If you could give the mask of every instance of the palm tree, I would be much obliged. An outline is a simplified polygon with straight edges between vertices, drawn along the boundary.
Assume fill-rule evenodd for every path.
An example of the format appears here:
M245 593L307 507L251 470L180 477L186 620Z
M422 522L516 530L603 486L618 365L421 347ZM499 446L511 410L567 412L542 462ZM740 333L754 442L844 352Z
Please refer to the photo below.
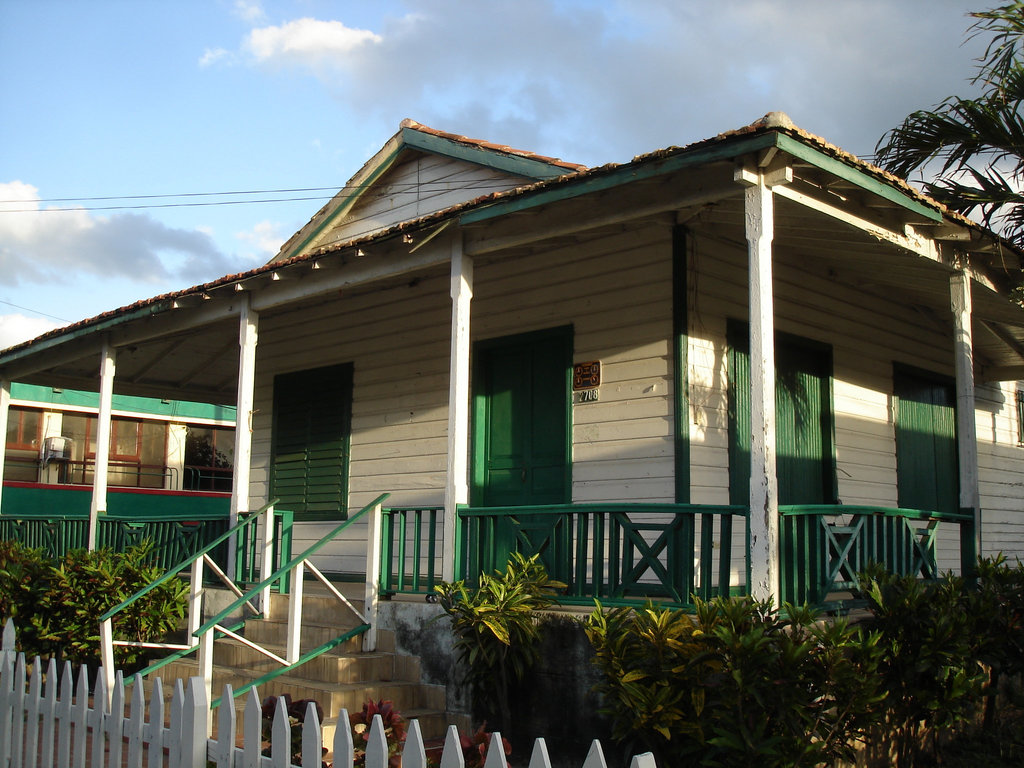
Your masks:
M1016 245L1024 247L1024 122L1020 112L1024 91L1024 2L1014 2L986 11L971 13L977 20L968 30L968 36L992 35L971 82L982 89L977 98L949 97L931 110L916 111L908 116L901 125L884 134L876 148L876 163L903 178L933 162L941 164L934 181L923 183L925 192L965 216L976 212L985 225L1000 232Z

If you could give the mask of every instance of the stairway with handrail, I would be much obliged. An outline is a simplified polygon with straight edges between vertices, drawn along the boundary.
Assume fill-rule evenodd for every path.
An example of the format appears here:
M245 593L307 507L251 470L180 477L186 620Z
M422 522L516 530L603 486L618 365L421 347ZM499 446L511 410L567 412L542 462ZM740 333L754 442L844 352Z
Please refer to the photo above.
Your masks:
M229 682L237 699L255 686L261 697L287 694L294 699L315 699L323 707L329 730L341 709L358 712L367 700L391 699L404 717L419 717L425 735L440 735L444 730L445 687L420 683L419 659L396 653L393 633L377 628L377 602L379 595L381 508L386 493L371 502L303 551L275 569L273 565L274 508L272 502L246 518L184 562L101 617L101 646L108 691L113 689L113 645L141 645L114 639L114 617L152 587L191 568L190 597L185 644L146 644L150 647L169 650L173 653L144 670L143 675L162 667L161 676L166 679L202 677L212 702ZM368 520L366 584L335 585L310 560L351 525L364 517ZM261 581L243 590L209 556L214 548L233 539L253 538L257 520L262 520ZM216 592L204 584L207 567L232 596L229 605L204 621L204 606ZM306 588L307 573L314 578L312 591ZM363 595L345 595L357 586Z

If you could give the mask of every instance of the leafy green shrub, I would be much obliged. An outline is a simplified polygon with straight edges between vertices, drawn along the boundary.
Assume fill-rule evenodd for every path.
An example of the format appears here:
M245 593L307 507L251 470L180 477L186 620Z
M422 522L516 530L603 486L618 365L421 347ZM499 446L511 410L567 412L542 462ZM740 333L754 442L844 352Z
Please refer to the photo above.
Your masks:
M520 682L537 658L536 644L540 634L537 612L549 607L555 600L556 591L566 585L549 578L537 555L528 559L514 552L504 573L480 574L478 589L468 590L463 580L435 586L439 602L451 621L460 661L466 665L467 681L472 687L475 699L498 716L500 726L507 729L511 723L509 696L513 682Z
M99 663L99 616L161 576L163 571L150 563L152 547L149 541L129 548L120 554L108 549L92 551L72 550L59 560L48 560L40 551L5 542L0 552L0 608L14 618L17 626L19 647L30 658L37 655L44 659L70 660L74 665ZM170 580L145 595L115 617L113 625L115 638L147 642L161 639L177 627L187 608L188 585L182 580ZM145 649L115 646L115 662L128 672L144 660Z
M852 756L854 742L870 725L882 694L873 682L876 657L874 636L863 637L844 623L819 624L812 611L788 606L780 613L751 598L718 599L697 603L696 615L648 605L641 610L615 609L606 614L599 605L585 625L604 678L600 686L613 720L613 736L620 741L636 740L628 748L652 750L660 766L748 766L753 760L762 766L816 765Z
M872 570L861 577L861 588L872 616L864 622L866 628L878 634L881 654L877 675L888 694L884 703L888 726L892 733L896 764L901 768L908 768L920 762L923 739L929 735L933 751L937 750L939 733L951 730L967 721L976 711L987 676L977 653L978 648L974 634L978 613L975 602L959 577L948 575L937 581L922 581Z
M29 548L13 541L0 541L0 622L6 622L7 617L13 619L17 630L17 649L26 651L27 656L35 655L30 650L40 647L33 619L38 611L47 582L46 576L51 567L44 558L42 550Z
M974 628L972 634L976 647L976 656L988 669L988 678L984 687L985 701L983 725L986 732L998 728L996 702L1001 682L1014 680L1024 674L1024 565L1019 560L1015 567L1009 567L1004 556L979 559L976 589L971 595Z

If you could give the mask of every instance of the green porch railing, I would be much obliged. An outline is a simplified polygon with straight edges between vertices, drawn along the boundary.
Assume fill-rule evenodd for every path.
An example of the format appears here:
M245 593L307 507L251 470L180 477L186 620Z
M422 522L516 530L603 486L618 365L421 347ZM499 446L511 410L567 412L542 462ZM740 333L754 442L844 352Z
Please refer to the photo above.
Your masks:
M465 507L459 509L457 576L474 582L478 574L503 569L513 551L528 556L538 554L551 577L568 584L562 603L590 603L595 597L609 603L655 599L678 605L691 605L694 594L703 599L745 590L747 566L745 556L735 569L732 559L735 532L736 545L745 549L746 529L734 530L737 517L745 527L748 511L743 505L637 504L576 504L523 507Z
M205 512L179 512L158 520L138 516L104 515L99 517L97 531L97 547L120 551L146 540L153 542L152 563L164 571L190 557L228 529L228 518L226 514ZM0 515L0 539L17 541L28 547L42 549L49 557L60 558L73 549L83 549L88 547L88 516L73 515L36 515L23 514L16 516ZM212 556L223 564L226 558L226 544Z
M406 594L429 594L441 579L442 565L443 507L424 506L420 507L392 507L383 510L381 553L381 590L383 595Z
M151 563L165 572L193 557L228 530L229 519L227 511L184 510L164 513L159 520L145 514L105 514L98 518L97 547L121 551L146 540L153 543ZM41 549L51 558L61 558L70 550L88 548L88 514L63 514L23 513L16 515L0 514L0 540L15 541L32 548ZM261 547L255 526L248 526L238 531L235 580L245 584L260 580ZM275 530L273 540L275 562L290 559L291 550L293 512L274 509ZM208 554L221 568L226 568L228 546L225 539ZM279 586L280 591L288 591L286 583Z
M939 576L936 555L937 534L942 523L960 526L960 548L972 543L973 516L965 513L943 513L925 510L848 505L780 505L781 600L797 604L808 603L820 606L839 605L846 593L857 588L857 574L873 563L882 565L891 572L901 575L935 579ZM961 557L963 563L973 561L973 554Z

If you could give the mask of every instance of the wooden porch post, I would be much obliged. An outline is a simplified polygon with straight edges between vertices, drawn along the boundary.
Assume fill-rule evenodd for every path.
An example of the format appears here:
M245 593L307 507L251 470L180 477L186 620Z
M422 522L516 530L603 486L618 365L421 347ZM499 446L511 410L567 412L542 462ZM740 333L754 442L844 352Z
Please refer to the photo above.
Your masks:
M252 449L252 416L254 404L255 370L258 335L258 313L251 308L250 298L246 296L241 305L239 319L239 345L240 349L237 388L234 464L231 501L229 516L229 527L237 524L239 516L249 511L249 491ZM234 577L237 555L235 537L228 539L228 574ZM269 611L269 606L260 606L265 611Z
M87 546L89 551L95 550L97 545L98 523L99 514L105 514L107 507L107 495L109 456L111 437L111 427L113 384L116 370L116 351L110 344L109 339L105 339L101 350L99 403L95 454L94 477Z
M458 235L452 240L451 263L451 290L452 306L450 348L450 372L447 467L442 557L442 578L449 582L455 578L457 505L468 503L469 473L470 351L470 308L473 292L473 261L463 250L462 236Z
M737 169L736 180L746 185L744 200L745 228L749 257L749 289L751 418L749 550L749 590L753 597L778 603L780 579L778 489L776 466L774 319L772 275L772 243L774 232L774 201L771 186L788 181L791 177L791 169L785 168L769 173L760 167Z
M982 538L975 403L975 386L973 368L972 303L970 277L965 270L958 270L950 278L951 298L951 308L954 319L954 349L955 361L957 429L960 491L959 502L961 509L971 511L973 522L971 535L961 537L961 568L964 575L974 574L976 558L982 554Z
M3 429L3 433L6 437L10 411L11 389L11 382L6 379L0 379L0 426ZM2 482L5 465L5 450L0 450L0 514L2 514Z

